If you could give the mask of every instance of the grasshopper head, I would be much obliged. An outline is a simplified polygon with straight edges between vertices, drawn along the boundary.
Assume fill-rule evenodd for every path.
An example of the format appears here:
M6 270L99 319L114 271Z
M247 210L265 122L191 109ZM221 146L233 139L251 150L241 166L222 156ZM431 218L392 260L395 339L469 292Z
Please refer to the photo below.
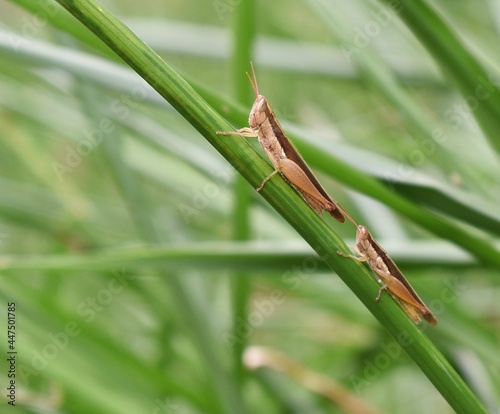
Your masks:
M356 245L359 251L363 253L366 253L370 247L371 235L366 227L361 225L357 225L356 238Z
M366 227L362 225L358 225L356 235L358 240L359 239L364 239L368 238L369 233L370 234L367 228Z
M254 68L252 62L250 62L251 67L253 76L253 81L248 72L246 74L249 80L256 97L249 116L249 123L250 127L254 129L258 129L265 120L267 116L266 111L267 113L270 109L267 99L259 93L259 89Z
M260 126L265 120L267 116L266 112L269 105L267 99L263 96L259 94L256 99L254 103L250 112L249 119L249 124L251 128L259 128Z

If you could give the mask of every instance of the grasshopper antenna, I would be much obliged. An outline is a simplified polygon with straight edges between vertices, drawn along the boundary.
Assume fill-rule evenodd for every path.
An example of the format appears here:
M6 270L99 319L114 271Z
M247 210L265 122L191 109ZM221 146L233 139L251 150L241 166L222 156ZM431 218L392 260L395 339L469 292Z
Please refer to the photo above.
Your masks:
M246 72L246 74L251 84L253 90L257 98L260 95L259 90L259 88L255 72L254 67L252 62L250 60L250 65L252 70L253 80L252 79L248 72Z
M354 220L347 212L344 208L337 203L335 203L335 205L344 216L357 228L358 228L358 225Z

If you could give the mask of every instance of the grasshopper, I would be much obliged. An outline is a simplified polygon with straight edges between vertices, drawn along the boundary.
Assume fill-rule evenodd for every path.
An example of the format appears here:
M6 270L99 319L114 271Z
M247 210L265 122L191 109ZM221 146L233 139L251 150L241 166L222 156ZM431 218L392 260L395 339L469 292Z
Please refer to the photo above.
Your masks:
M380 301L381 293L385 289L396 300L415 323L419 323L423 317L428 322L433 325L437 325L437 319L427 307L416 293L402 273L387 253L374 239L366 227L356 224L348 215L348 217L357 228L356 237L356 248L352 249L360 256L349 255L338 251L339 255L352 258L362 262L366 261L383 283L379 290L376 301Z
M257 137L258 141L273 165L274 171L265 178L256 190L260 191L269 180L279 172L287 182L291 184L302 196L307 203L320 215L324 209L338 221L343 223L345 218L337 202L328 195L295 147L286 135L266 98L260 94L254 68L251 63L253 79L246 73L256 97L249 116L249 127L242 128L235 131L225 132L217 131L217 134L226 135L238 135L244 137Z

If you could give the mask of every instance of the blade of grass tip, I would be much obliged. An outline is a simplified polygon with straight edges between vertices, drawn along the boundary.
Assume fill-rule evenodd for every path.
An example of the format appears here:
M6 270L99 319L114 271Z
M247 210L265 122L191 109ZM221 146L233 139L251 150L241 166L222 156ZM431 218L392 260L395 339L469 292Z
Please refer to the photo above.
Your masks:
M401 0L396 2L391 0L378 0L393 8L399 16L412 31L443 70L447 78L451 79L456 84L465 100L467 105L493 148L500 154L500 129L498 121L500 117L500 91L497 86L498 82L482 65L478 59L468 50L447 22L436 12L434 8L425 1L419 0Z
M287 183L277 177L268 182L261 195L285 218L343 280L418 365L454 409L461 413L486 413L485 409L458 375L430 341L401 310L395 301L385 300L381 306L373 300L379 286L360 262L337 257L337 250L348 252L347 246ZM75 0L56 0L104 41L178 110L222 155L228 159L255 188L272 169L244 140L223 140L214 133L218 130L228 130L229 124L204 102L189 85L119 21L101 6L93 1ZM233 385L225 381L216 388L232 395L221 396L226 412L242 412L242 407L235 398ZM220 374L220 367L212 367Z

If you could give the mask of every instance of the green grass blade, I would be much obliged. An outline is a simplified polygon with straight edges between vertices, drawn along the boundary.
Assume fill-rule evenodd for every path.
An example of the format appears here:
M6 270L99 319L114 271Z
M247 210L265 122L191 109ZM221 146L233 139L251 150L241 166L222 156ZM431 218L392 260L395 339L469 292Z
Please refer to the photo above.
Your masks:
M489 72L474 54L463 43L450 25L426 0L404 0L397 2L382 0L382 3L392 6L398 15L412 31L439 65L446 77L453 81L462 94L469 111L473 114L492 147L500 153L500 130L498 120L500 116L500 95L497 82L493 74ZM457 114L456 125L460 126L464 121L463 115Z

